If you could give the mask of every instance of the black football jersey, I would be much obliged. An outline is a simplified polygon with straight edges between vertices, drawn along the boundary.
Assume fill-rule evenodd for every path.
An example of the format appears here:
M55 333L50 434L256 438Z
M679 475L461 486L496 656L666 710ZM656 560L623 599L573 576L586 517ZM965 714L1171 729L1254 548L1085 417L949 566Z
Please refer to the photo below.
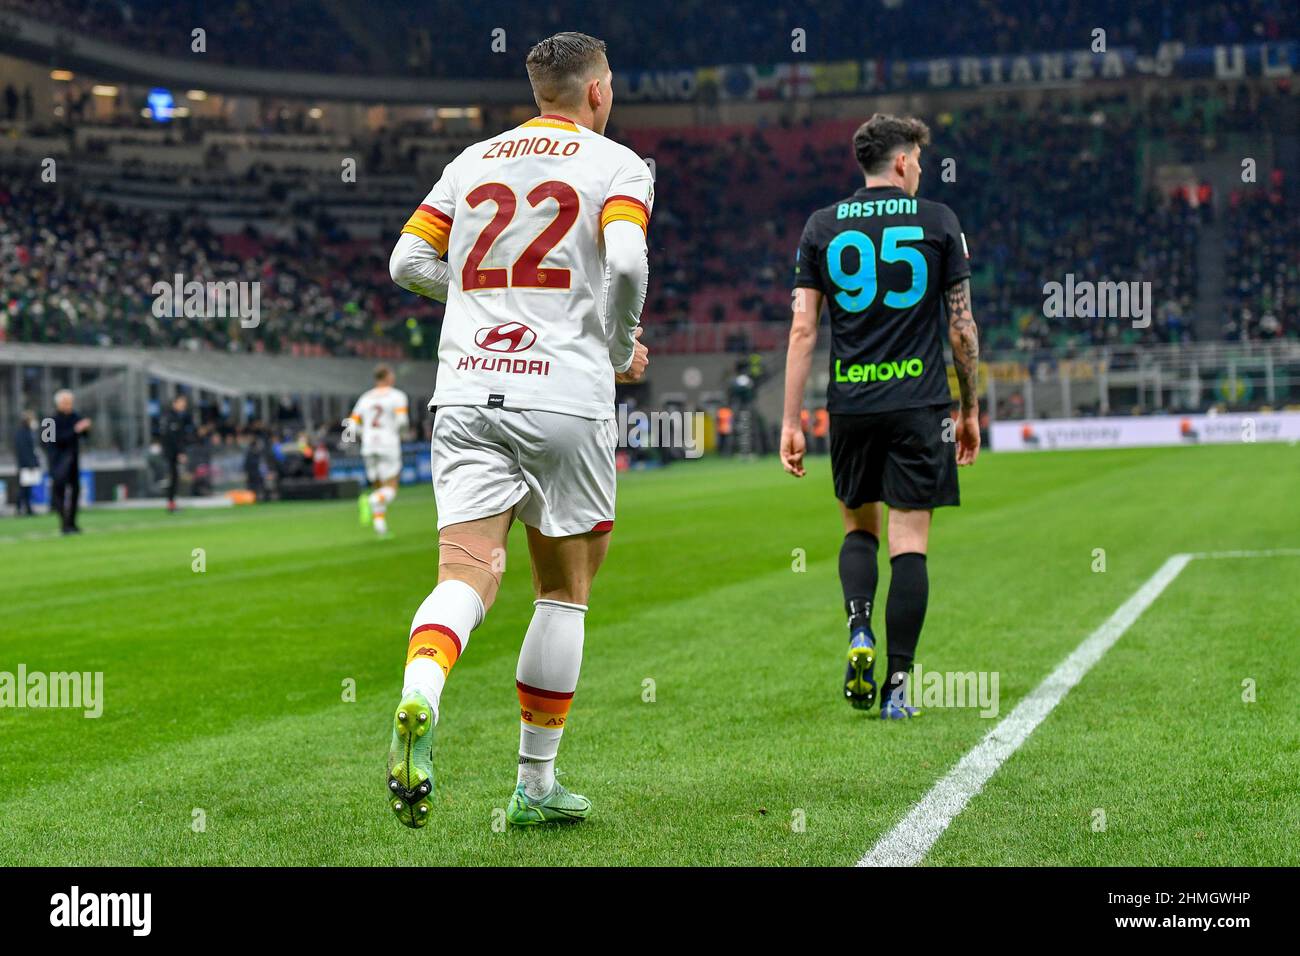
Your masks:
M821 290L829 308L831 332L831 366L826 408L836 414L871 413L941 404L951 401L943 350L943 295L949 286L970 276L967 246L954 212L942 203L909 196L899 187L862 187L849 198L814 212L806 224L797 254L794 286Z

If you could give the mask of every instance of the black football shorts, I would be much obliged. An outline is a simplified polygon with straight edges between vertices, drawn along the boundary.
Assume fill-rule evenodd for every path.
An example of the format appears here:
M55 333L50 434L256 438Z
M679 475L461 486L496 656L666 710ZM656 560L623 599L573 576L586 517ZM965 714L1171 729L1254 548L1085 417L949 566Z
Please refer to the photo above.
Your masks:
M917 510L960 505L956 458L955 423L950 405L941 405L865 414L831 414L830 443L835 496L849 508L880 500L891 507Z

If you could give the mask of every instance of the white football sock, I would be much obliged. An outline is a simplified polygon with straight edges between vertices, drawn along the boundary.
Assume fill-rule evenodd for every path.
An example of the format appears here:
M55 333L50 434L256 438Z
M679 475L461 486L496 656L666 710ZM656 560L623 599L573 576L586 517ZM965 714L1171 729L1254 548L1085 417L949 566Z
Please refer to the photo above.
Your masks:
M545 797L554 787L554 763L579 675L583 647L586 606L550 600L536 600L534 613L524 639L517 666L517 689L521 704L521 729L517 783L523 784L527 795L535 800Z
M377 489L369 495L369 500L372 519L372 525L375 531L380 534L386 533L387 529L386 518L387 505L396 498L396 489L385 486Z
M482 599L474 588L464 581L448 580L437 585L421 604L412 620L402 696L415 691L422 693L433 707L436 722L441 694L450 670L466 647L472 630L482 622L485 612Z

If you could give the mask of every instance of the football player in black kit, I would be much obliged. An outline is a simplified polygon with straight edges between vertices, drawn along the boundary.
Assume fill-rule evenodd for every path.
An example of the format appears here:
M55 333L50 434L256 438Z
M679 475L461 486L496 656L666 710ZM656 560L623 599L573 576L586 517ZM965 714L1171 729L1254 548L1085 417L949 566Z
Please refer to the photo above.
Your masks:
M928 603L927 544L933 508L959 504L957 466L974 463L980 446L977 388L978 335L971 307L969 253L955 214L944 204L918 198L921 148L929 144L929 130L921 120L875 114L854 133L853 146L866 183L851 196L812 214L802 235L796 261L793 318L788 351L781 456L786 472L802 478L805 447L800 418L823 299L830 314L831 344L827 405L831 418L831 454L835 489L846 531L838 562L851 638L843 693L854 707L869 709L877 696L874 672L876 641L870 622L878 576L877 554L882 527L882 503L889 507L888 540L892 573L885 612L888 672L880 698L882 719L906 719L920 714L906 700L906 685ZM944 311L961 397L961 412L954 421L940 329Z

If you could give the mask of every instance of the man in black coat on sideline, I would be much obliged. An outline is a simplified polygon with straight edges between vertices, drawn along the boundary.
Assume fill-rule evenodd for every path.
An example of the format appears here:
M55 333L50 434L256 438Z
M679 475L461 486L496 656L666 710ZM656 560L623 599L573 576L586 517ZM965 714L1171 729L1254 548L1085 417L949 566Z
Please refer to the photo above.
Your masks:
M169 468L169 480L167 498L167 508L170 513L176 510L176 496L178 491L180 466L186 463L186 451L194 439L194 425L188 410L188 400L185 394L179 393L173 398L170 410L163 418L160 428L160 443Z
M81 533L76 521L80 493L79 464L80 439L91 427L91 419L81 416L74 408L74 394L65 388L55 395L56 413L53 417L53 437L46 445L47 460L52 482L52 496L51 509L60 515L62 534Z

